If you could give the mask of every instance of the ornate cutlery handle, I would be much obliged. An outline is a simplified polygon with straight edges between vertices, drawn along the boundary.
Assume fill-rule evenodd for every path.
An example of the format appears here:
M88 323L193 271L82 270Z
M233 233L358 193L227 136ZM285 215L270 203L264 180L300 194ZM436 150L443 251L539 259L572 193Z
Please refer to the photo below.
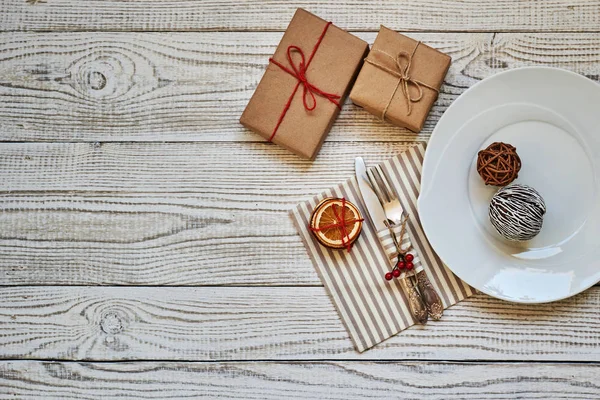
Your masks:
M433 320L438 320L442 317L443 313L443 305L439 296L435 290L433 286L429 280L425 271L424 270L417 273L417 282L418 288L421 294L427 310L429 314Z
M410 309L413 316L419 324L425 324L428 319L428 312L426 307L417 289L413 284L409 282L409 277L400 280L404 289L408 295L408 300Z

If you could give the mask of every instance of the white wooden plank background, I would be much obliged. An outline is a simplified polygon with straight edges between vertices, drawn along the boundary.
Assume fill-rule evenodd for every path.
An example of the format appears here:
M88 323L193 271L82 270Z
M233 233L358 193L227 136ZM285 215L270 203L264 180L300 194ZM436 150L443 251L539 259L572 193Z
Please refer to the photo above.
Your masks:
M8 84L0 86L0 124L5 140L120 141L263 141L260 137L243 128L237 121L263 73L269 58L281 37L281 33L230 32L182 33L31 33L0 33L0 74ZM420 137L426 138L443 112L459 94L478 81L506 69L534 65L545 65L566 68L596 80L600 77L600 35L596 33L413 33L409 35L451 55L453 61L437 102ZM328 141L387 141L412 140L415 135L407 130L379 122L376 118L348 102L329 135ZM377 32L359 32L358 36L372 43Z
M102 398L153 399L195 398L286 399L320 398L346 400L352 398L386 399L403 398L446 400L450 398L471 399L501 399L532 398L552 400L593 399L597 396L599 367L578 364L502 363L487 364L479 363L367 362L323 362L305 363L301 362L205 363L157 362L121 363L98 363L9 361L0 363L0 395L4 398L36 399L41 387L45 390L45 396L62 399L95 400Z
M103 361L142 360L248 361L257 360L449 360L464 361L471 360L562 361L593 362L600 359L600 335L597 312L600 306L600 288L596 287L573 298L552 304L535 306L512 304L478 295L449 309L440 321L412 328L362 354L356 352L323 287L85 287L27 286L4 289L0 306L0 323L5 326L0 333L0 346L3 358L18 359L89 360Z
M600 285L567 301L535 306L515 305L478 295L450 309L441 322L410 329L363 354L356 354L285 212L297 202L351 176L353 157L363 155L370 164L390 157L417 140L426 141L440 116L453 100L474 83L503 70L528 65L547 65L566 68L600 82L600 2L591 0L411 1L279 1L51 0L33 5L21 0L0 0L0 327L0 398L23 399L186 398L203 396L217 398L489 398L600 399L597 379L600 357ZM454 60L424 131L418 135L383 123L348 103L315 162L303 161L240 127L237 121L296 6L303 6L372 43L381 22L450 54Z
M492 1L470 0L405 0L401 2L394 0L298 0L291 3L285 0L254 0L250 1L220 0L200 1L168 0L123 1L115 0L50 0L32 7L20 0L0 0L0 25L5 30L47 30L176 31L246 31L285 30L295 8L303 7L349 30L377 30L381 23L396 30L470 31L554 31L598 32L600 28L600 2L596 0L547 0L543 1L503 0Z

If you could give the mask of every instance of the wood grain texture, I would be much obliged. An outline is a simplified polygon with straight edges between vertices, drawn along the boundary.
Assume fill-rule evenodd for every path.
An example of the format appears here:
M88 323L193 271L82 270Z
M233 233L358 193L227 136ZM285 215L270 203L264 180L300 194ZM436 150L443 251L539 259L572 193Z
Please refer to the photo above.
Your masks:
M299 202L353 176L353 159L362 155L368 164L381 162L406 149L411 143L327 143L315 162L304 161L276 145L261 143L0 143L0 285L7 285L233 285L321 285L319 280L287 212Z
M526 305L512 304L481 295L468 299L447 310L442 320L409 329L367 352L360 354L356 352L330 300L322 287L297 288L289 287L215 287L193 288L130 287L7 287L2 289L0 345L2 358L81 360L329 360L506 360L553 361L598 361L600 357L600 324L597 313L600 302L600 288L595 287L571 299L544 305Z
M506 0L483 2L475 0L407 0L399 3L393 0L340 0L326 1L305 0L292 3L283 0L269 1L264 0L236 2L231 0L197 1L172 0L167 2L159 0L148 0L144 2L112 0L108 1L96 0L81 2L74 0L50 0L33 6L21 0L0 0L0 27L4 30L48 30L173 31L284 30L297 7L303 7L347 30L377 30L380 24L403 30L490 31L508 31L521 30L544 31L598 31L600 26L600 3L596 0L550 0L542 2L534 1Z
M320 285L320 281L285 211L277 208L291 207L290 199L285 196L283 201L267 196L240 202L221 201L200 195L158 194L33 194L0 195L0 285L45 284L74 285L214 285Z
M12 33L0 33L0 140L17 141L263 141L260 137L243 128L237 121L261 77L267 62L281 37L281 33L115 33L111 32L77 33ZM570 33L552 34L530 33L414 33L409 35L451 55L453 62L438 99L419 138L426 139L447 107L470 86L484 78L508 69L531 65L545 65L569 69L598 81L600 76L600 33ZM328 137L328 141L382 141L411 140L416 136L409 131L387 124L348 102ZM360 37L372 43L377 33L359 33ZM87 1L81 7L90 8Z
M406 148L409 143L330 143L325 145L316 161L308 162L272 144L260 143L109 143L100 144L66 143L4 143L0 147L0 284L123 284L127 285L276 284L321 284L286 212L300 201L353 176L353 158L362 154L369 163L383 161Z
M500 399L535 398L551 400L566 399L595 399L600 397L600 386L597 381L600 370L599 364L574 364L446 363L436 364L424 362L328 362L305 363L299 362L210 363L152 362L124 363L99 363L7 361L0 363L0 394L3 398L34 399L91 400L120 398L135 399L231 398L248 399L333 399L346 400L352 398L387 399L425 398L429 400L468 399Z
M293 5L283 1L46 0L34 5L24 0L0 0L0 142L0 200L0 385L0 399L225 398L290 398L573 399L600 399L598 381L600 353L600 286L560 303L532 306L509 304L479 294L447 311L442 321L408 330L363 354L356 353L287 216L287 210L301 200L351 176L353 157L363 154L369 163L385 160L408 146L403 141L426 140L443 112L469 86L500 71L532 64L563 67L600 82L600 0L497 1L451 0L302 1ZM244 130L237 122L297 5L304 7L373 43L380 22L452 55L453 63L424 131L419 136L383 123L348 103L315 163L306 162ZM130 285L134 286L52 286L48 285Z
M313 188L305 186L312 182L315 189L324 189L354 175L354 156L364 154L367 162L383 161L402 151L415 142L326 143L315 161L307 161L274 144L268 143L177 143L4 143L0 144L0 187L3 192L43 192L54 191L159 193L191 193L209 195L212 190L222 190L213 196L216 205L234 195L263 197L296 195L289 204L295 204L297 199L313 195ZM288 204L283 204L277 209L288 210ZM246 207L254 210L258 207L254 204ZM279 202L287 203L282 197Z

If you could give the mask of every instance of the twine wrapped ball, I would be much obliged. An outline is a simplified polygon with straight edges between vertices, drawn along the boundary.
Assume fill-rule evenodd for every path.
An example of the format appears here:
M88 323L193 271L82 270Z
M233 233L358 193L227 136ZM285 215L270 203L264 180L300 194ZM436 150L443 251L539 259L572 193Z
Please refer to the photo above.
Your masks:
M477 171L484 181L486 185L503 186L507 185L516 179L521 168L521 161L516 151L515 147L509 144L501 142L495 142L478 153L477 166Z
M514 184L500 189L492 198L489 208L489 215L490 221L498 233L506 239L512 241L527 241L537 236L542 228L544 215L546 212L546 205L541 195L534 189L528 186L519 184Z

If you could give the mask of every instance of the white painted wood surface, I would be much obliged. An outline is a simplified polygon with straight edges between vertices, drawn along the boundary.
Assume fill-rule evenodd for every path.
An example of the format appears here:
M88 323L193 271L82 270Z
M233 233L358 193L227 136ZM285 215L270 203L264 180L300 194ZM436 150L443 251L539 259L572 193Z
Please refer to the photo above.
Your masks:
M0 346L4 358L17 359L90 360L103 361L138 360L250 361L255 360L454 360L458 361L491 360L595 362L600 359L600 333L597 312L600 307L600 287L595 287L583 294L567 300L548 305L517 305L478 295L447 310L441 321L411 328L368 351L360 354L356 352L323 287L59 287L53 286L4 288L0 310L0 324L7 327L0 331Z
M0 124L5 140L83 141L263 141L260 137L243 128L237 121L263 74L266 65L280 38L282 33L249 32L163 33L30 33L0 33L0 73L9 84L0 86ZM596 33L413 33L409 35L451 55L453 61L439 97L419 138L427 138L444 110L466 89L480 80L506 69L534 65L544 65L565 68L597 80L600 75L600 35ZM384 123L348 101L328 137L328 141L385 141L414 140L415 133ZM377 32L358 32L358 36L372 43Z
M246 1L224 0L199 1L169 0L124 1L114 0L48 0L33 7L21 0L0 0L0 26L5 30L24 30L143 31L244 31L285 30L296 7L303 7L348 30L364 30L375 31L383 24L397 30L470 31L577 31L599 32L600 28L600 2L596 0L546 0L542 1L504 0L492 1L470 0L405 0L401 2L394 0L298 0L291 3L285 0L258 0Z
M515 305L478 295L449 309L441 322L408 330L363 354L356 353L285 212L294 204L351 176L353 157L363 155L369 163L385 160L416 140L426 141L442 113L467 87L502 70L529 65L564 67L600 82L600 2L594 0L502 1L301 1L293 4L283 1L48 0L34 4L19 0L0 0L0 286L0 398L36 399L191 398L278 398L599 399L600 337L600 285L563 302L536 306ZM303 6L372 43L380 22L452 55L453 63L423 133L418 135L380 122L348 102L315 162L303 161L242 128L237 122L296 6Z
M304 362L202 363L167 362L101 363L6 361L0 363L0 394L1 398L36 399L40 388L45 388L44 399L91 400L120 398L133 399L229 398L250 399L312 399L317 398L346 400L350 398L387 399L418 399L445 400L453 398L480 400L530 398L553 400L597 399L599 367L578 364L502 363L488 364L484 363L376 362Z

